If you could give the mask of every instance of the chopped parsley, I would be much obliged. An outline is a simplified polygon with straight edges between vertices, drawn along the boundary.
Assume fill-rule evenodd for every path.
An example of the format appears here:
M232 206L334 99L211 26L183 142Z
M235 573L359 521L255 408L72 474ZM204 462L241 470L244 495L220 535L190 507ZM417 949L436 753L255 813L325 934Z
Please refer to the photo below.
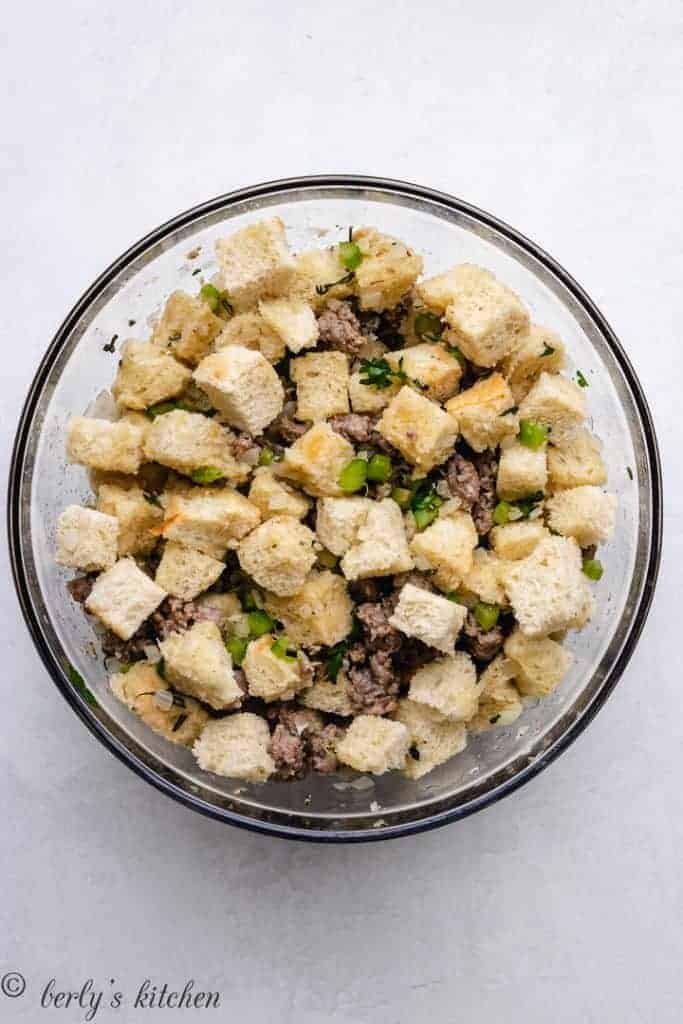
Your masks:
M156 507L162 507L159 497L156 495L148 492L144 492L143 495L144 499L150 504Z
M363 254L360 247L350 239L339 244L338 251L339 260L347 271L355 271L360 265L363 259Z
M585 388L589 386L589 382L584 375L581 370L576 370L576 379L577 383L581 388Z
M397 369L393 368L385 358L365 359L361 361L360 372L360 383L381 390L389 387L395 382L414 385L421 390L425 390L427 386L421 382L408 376L403 368L403 357L400 357Z
M179 730L187 719L188 718L187 714L183 713L178 716L172 728L172 732L175 732Z
M316 294L322 296L328 293L335 286L349 283L355 278L355 271L351 270L345 275L336 281L334 281L324 285L316 285Z
M328 657L326 661L326 673L331 682L336 683L338 676L343 664L344 658L348 649L348 644L345 640L330 648Z
M85 683L83 678L73 665L68 665L67 672L69 680L74 688L88 705L92 707L97 707L97 700Z
M543 352L541 353L541 357L546 357L551 355L555 353L555 348L551 346L546 343Z

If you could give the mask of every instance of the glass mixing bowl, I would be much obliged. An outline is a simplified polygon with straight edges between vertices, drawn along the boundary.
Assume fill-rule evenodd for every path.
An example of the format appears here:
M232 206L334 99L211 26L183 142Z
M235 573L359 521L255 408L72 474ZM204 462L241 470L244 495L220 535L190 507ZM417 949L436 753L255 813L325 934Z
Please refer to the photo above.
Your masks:
M275 835L329 841L351 841L393 837L454 821L502 797L537 773L562 751L588 723L614 687L629 660L646 617L657 575L661 540L661 477L654 427L637 378L610 326L576 282L544 252L509 226L455 198L406 183L370 178L334 176L301 178L259 185L216 198L180 215L143 238L111 265L80 299L51 342L31 387L18 429L9 486L9 532L14 577L25 618L42 659L64 697L96 736L125 763L157 788L197 810L230 823ZM172 289L196 285L191 274L200 265L207 276L215 270L213 241L259 218L275 215L284 219L293 250L325 245L344 236L350 225L370 224L405 240L425 257L425 272L431 275L464 260L488 267L523 298L535 321L555 329L565 341L572 371L579 367L591 386L587 393L593 428L603 441L610 488L619 499L615 537L600 553L606 572L596 587L596 612L588 627L566 639L575 659L569 676L550 698L534 704L513 726L471 737L466 751L417 782L393 772L377 778L312 776L298 782L254 785L212 776L198 769L190 753L157 737L110 695L104 664L89 622L64 589L68 575L52 560L56 520L62 507L91 499L84 468L66 464L64 449L65 425L72 414L84 412L97 394L111 384L119 357L102 349L113 336L147 338L149 319ZM98 704L90 707L71 683L72 665L86 681ZM201 246L199 258L187 256Z

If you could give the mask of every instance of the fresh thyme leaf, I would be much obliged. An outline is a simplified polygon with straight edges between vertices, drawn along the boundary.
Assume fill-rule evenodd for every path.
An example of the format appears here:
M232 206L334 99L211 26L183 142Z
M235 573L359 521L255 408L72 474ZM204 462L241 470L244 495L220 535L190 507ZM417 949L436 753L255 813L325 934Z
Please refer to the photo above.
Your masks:
M187 719L188 717L185 713L179 715L174 724L172 728L172 732L175 732L179 730Z
M103 346L103 351L110 353L114 352L116 347L116 343L118 339L118 334L114 334L109 342Z
M68 665L67 672L68 677L72 685L86 703L92 707L97 707L97 700L85 683L83 678L73 665Z
M360 372L360 382L367 386L371 386L380 390L391 386L392 369L387 361L383 358L369 359L365 359L361 361Z
M581 388L585 388L589 386L589 382L584 375L581 370L576 370L576 379L577 383Z
M352 270L338 280L324 285L316 285L316 293L321 296L324 295L335 286L349 283L355 278L355 271Z
M545 345L544 349L540 357L546 357L551 355L555 353L555 348L546 344Z

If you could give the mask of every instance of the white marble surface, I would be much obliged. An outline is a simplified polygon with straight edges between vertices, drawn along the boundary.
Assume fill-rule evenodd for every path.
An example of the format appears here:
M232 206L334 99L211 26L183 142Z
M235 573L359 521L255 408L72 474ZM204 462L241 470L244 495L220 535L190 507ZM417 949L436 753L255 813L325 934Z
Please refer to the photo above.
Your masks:
M444 188L498 214L546 247L582 281L621 335L654 408L668 487L665 560L651 617L624 680L590 729L550 769L504 802L456 826L392 843L339 848L294 844L240 832L194 815L146 786L104 750L79 723L48 680L22 624L3 558L1 601L5 701L0 728L2 781L0 968L25 974L28 993L12 1002L0 995L1 1020L42 1021L37 990L51 975L72 988L88 978L130 996L144 977L176 983L187 978L222 993L221 1021L246 1013L253 1024L400 1024L411 1021L672 1023L681 1020L683 769L679 567L683 556L680 459L682 172L681 131L683 8L673 0L572 4L380 0L376 3L202 3L67 2L14 4L4 15L2 112L3 366L0 393L4 464L24 394L49 337L75 298L106 264L147 229L199 200L244 184L291 174L333 171L385 174ZM148 1017L127 1007L99 1011L97 1019L128 1024ZM80 1022L85 1013L72 1006L44 1018Z

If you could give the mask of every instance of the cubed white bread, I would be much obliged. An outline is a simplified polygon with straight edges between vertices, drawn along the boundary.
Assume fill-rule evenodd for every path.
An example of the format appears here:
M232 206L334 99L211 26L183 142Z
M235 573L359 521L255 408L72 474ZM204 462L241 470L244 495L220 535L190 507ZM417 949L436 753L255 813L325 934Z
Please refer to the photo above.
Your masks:
M537 380L519 406L520 420L530 420L543 425L549 429L549 440L552 444L565 445L575 437L586 415L585 398L580 388L570 380L558 374L542 372Z
M512 501L545 491L547 480L547 445L545 444L534 450L521 444L517 439L509 438L502 442L496 484L498 494L501 499Z
M369 511L373 503L370 499L361 497L348 497L338 498L328 497L317 500L316 517L316 533L321 544L335 556L343 556L356 541L359 530L366 520Z
M532 324L527 334L521 339L521 343L505 358L500 369L508 381L515 403L520 404L542 372L559 373L565 366L565 352L563 343L556 333L545 327Z
M143 410L163 400L172 398L180 394L191 379L191 371L167 352L156 345L130 340L122 347L122 356L112 390L113 395L119 405L133 410Z
M249 643L242 667L246 677L250 696L260 698L267 702L278 700L291 700L309 681L308 675L303 672L301 658L297 656L293 659L280 657L272 649L276 639L272 634L266 634Z
M286 294L295 277L294 262L289 252L283 221L278 217L273 217L248 226L216 242L215 247L221 281L235 310L239 312L252 309L262 297Z
M504 438L516 435L518 428L518 415L513 411L515 403L511 392L504 378L498 373L494 373L454 397L446 403L446 411L457 423L459 431L473 450L479 452L498 446Z
M572 623L585 614L587 582L582 570L581 550L573 538L551 536L540 541L528 557L506 564L505 583L507 595L522 632L529 637L540 637L572 627Z
M459 650L454 655L438 659L428 663L417 670L410 679L409 698L417 703L426 705L453 721L465 722L471 719L477 711L479 693L475 666L469 655Z
M504 580L505 576L506 564L494 551L478 546L474 551L471 569L463 578L460 588L468 593L475 595L481 602L500 605L506 605L506 594Z
M354 718L342 739L337 743L336 751L339 761L358 771L380 775L390 770L403 768L410 746L410 733L403 723L375 716L361 715Z
M354 448L347 440L339 435L326 423L321 422L314 425L290 447L285 450L283 460L277 467L277 473L298 484L308 493L316 497L339 496L343 494L338 482L343 468L354 456Z
M535 639L525 635L517 628L506 640L504 646L504 653L514 664L517 690L524 696L545 697L552 693L564 678L572 662L572 655L563 648L561 644L547 637Z
M294 642L306 647L331 646L346 638L351 631L353 623L352 616L353 606L344 579L339 575L327 570L322 572L311 571L300 590L293 596L279 597L271 593L264 594L265 608L271 616L284 624L287 634Z
M157 543L159 531L163 518L163 511L158 505L145 497L145 492L138 486L123 487L112 484L103 484L99 487L97 507L99 511L118 520L118 555L122 557L128 555L145 555L150 553Z
M190 494L173 493L167 502L163 527L163 536L168 540L175 541L215 558L223 558L227 549L236 547L238 541L257 526L261 519L260 510L240 493L229 488L211 489L196 488Z
M409 699L403 699L398 702L398 706L393 717L407 728L410 736L409 753L403 769L405 775L412 779L419 779L434 769L465 749L467 741L467 731L464 724L447 718L429 706L417 703Z
M186 747L191 747L209 720L209 715L203 707L190 697L175 698L175 702L168 708L155 699L156 693L169 691L168 684L160 677L155 665L148 662L136 662L125 672L116 673L110 676L110 687L115 696L151 729L172 743Z
M446 592L457 589L463 579L472 568L474 550L478 543L478 535L470 514L465 512L457 512L452 515L440 517L423 531L415 534L410 543L410 550L414 557L419 568L434 570L433 580L440 589Z
M449 654L453 652L456 639L463 625L467 612L465 607L408 582L401 589L398 603L389 620L390 624L408 636L416 638L439 651Z
M408 377L422 385L422 392L428 398L438 402L442 402L454 395L458 389L462 374L462 366L459 360L442 345L433 343L419 343L410 347L386 353L386 360L394 370L402 370Z
M58 564L68 567L81 569L87 572L98 571L111 568L116 561L119 526L118 521L115 517L87 508L76 505L70 505L61 514L57 523L56 540L56 560Z
M312 306L301 298L281 298L259 302L259 312L270 328L276 332L291 352L298 353L307 348L312 348L316 346L319 336L318 324Z
M372 502L364 522L360 526L354 542L341 560L341 569L348 580L354 580L377 576L391 575L409 570L414 564L408 546L403 518L400 508L391 498Z
M336 284L330 288L330 284L341 281L348 273L339 260L339 251L337 246L330 248L305 250L294 259L299 283L298 292L303 281L303 290L314 308L319 310L331 299L342 299L353 294L353 285L348 281ZM319 289L328 289L322 294L316 290Z
M371 227L361 227L353 231L352 238L362 252L362 261L355 271L354 286L362 310L382 311L398 304L411 289L422 271L423 263L422 258L414 253L402 242Z
M380 389L367 384L362 384L362 378L366 376L361 370L356 370L349 376L349 396L352 409L355 413L375 413L384 410L401 388L400 382L393 380L389 387Z
M548 477L550 488L554 491L587 485L599 486L607 482L607 471L601 454L602 446L598 439L585 429L579 429L571 439L564 444L552 444L548 449Z
M221 630L226 629L236 617L242 617L242 609L240 601L237 595L233 593L219 593L209 592L196 599L197 605L204 610L206 614L214 619Z
M303 494L276 476L270 467L258 467L254 472L249 492L249 501L260 510L263 521L276 515L289 515L301 520L307 513L311 506L311 501Z
M351 717L354 713L354 708L348 693L349 680L341 668L335 682L324 676L317 679L312 686L300 692L298 696L299 703L306 707L323 712L337 715L341 717Z
M230 345L203 359L194 373L194 380L206 393L212 403L230 425L254 435L260 434L281 411L284 403L284 389L275 369L261 353L236 345Z
M297 420L317 422L339 414L349 413L348 385L349 381L348 360L344 353L335 351L310 353L290 361L290 377L297 385L297 405L296 416Z
M549 528L565 537L573 537L581 547L586 547L606 541L612 536L614 529L616 506L616 497L603 491L598 487L587 485L559 491L545 502L545 511Z
M94 469L136 475L142 462L144 432L139 426L121 420L114 422L107 420L77 416L70 419L67 428L67 456L69 461L81 464Z
M164 662L164 672L168 682L183 693L190 694L217 710L238 706L244 694L235 679L231 657L226 648L218 624L210 621L200 621L184 632L172 633L159 643Z
M260 525L241 541L237 550L238 558L242 569L255 580L257 584L279 596L295 595L302 587L316 559L315 534L293 516L275 516Z
M480 733L496 727L503 727L512 724L522 714L523 706L515 681L519 670L515 662L501 654L488 665L481 675L479 681L479 704L477 714L467 726L470 731Z
M225 568L224 562L217 560L194 549L188 548L176 542L171 541L166 543L155 577L157 583L169 594L187 601L192 600L216 582Z
M418 301L430 310L442 317L448 307L453 301L461 287L461 266L456 266L444 272L421 281L416 288Z
M201 769L222 776L257 783L265 782L275 770L275 765L270 755L270 733L266 721L260 716L246 711L209 722L194 745L193 752Z
M128 640L166 597L165 591L140 570L132 558L124 558L116 562L114 566L98 577L85 604L86 610L99 618L101 622L123 640Z
M154 330L153 343L189 365L194 366L208 353L212 342L222 329L224 322L214 314L206 303L182 291L175 291L170 295L160 319Z
M237 345L252 350L260 351L263 356L271 363L277 363L285 356L286 347L281 337L272 329L258 312L248 312L234 315L225 325L214 341L214 350L217 351L229 345Z
M161 464L189 476L199 469L209 467L219 470L230 483L242 483L248 476L252 467L235 459L230 446L230 435L217 421L199 413L192 413L177 409L157 416L151 424L147 433L144 450L147 459Z
M495 553L504 561L515 560L527 557L541 540L550 535L540 520L521 520L494 527L489 535L490 542Z
M420 472L426 473L443 462L451 455L458 432L457 423L435 403L405 385L386 408L377 424L377 430L391 444Z

